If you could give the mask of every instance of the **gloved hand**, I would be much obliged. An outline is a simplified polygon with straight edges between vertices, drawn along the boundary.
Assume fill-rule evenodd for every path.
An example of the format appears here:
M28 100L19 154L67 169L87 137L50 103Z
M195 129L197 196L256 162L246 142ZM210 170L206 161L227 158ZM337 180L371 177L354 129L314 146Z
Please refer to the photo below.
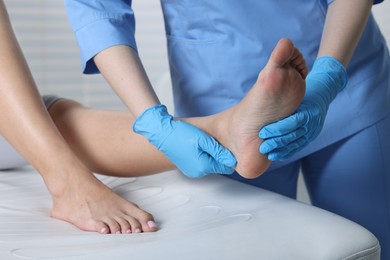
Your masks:
M306 79L306 94L301 104L295 113L286 118L266 126L260 130L259 137L264 140L260 147L260 152L268 155L268 160L284 160L289 158L299 151L318 136L322 129L329 105L340 91L346 86L348 79L347 73L343 65L337 60L331 57L324 56L317 59Z
M196 178L215 173L224 174L231 174L235 171L231 168L236 165L237 161L232 153L222 146L214 139L193 125L180 121L173 120L172 116L168 114L166 107L163 105L157 105L146 110L136 119L133 125L133 131L146 137L155 147L166 155L183 173L189 177Z

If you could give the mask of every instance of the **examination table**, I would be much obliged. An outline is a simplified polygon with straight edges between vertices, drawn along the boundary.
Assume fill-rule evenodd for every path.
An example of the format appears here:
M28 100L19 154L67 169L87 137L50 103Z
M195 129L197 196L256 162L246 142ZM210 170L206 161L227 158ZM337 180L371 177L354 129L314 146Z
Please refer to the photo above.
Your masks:
M81 231L72 225L49 217L51 202L50 196L39 174L29 166L14 170L0 171L0 259L68 259L97 260L104 259L177 260L206 260L210 259L221 260L281 259L285 260L358 259L380 259L380 246L377 240L370 232L358 225L337 215L274 193L240 183L221 176L211 176L201 179L188 179L177 171L167 172L147 177L133 178L119 178L96 175L99 179L120 195L136 203L142 208L153 214L160 228L159 232L153 233L106 235Z

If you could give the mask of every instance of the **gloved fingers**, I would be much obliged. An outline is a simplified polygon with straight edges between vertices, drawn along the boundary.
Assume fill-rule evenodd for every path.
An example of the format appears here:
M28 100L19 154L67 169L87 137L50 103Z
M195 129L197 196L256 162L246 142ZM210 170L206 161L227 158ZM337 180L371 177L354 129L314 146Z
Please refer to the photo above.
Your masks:
M284 147L277 149L273 151L268 154L268 159L272 161L278 160L281 161L286 160L290 158L305 147L309 142L305 136L302 137Z
M278 136L282 136L292 132L301 127L304 126L307 121L307 120L306 116L304 112L298 112L293 114L288 117L278 121L265 126L261 129L259 133L259 137L263 139L273 138Z
M307 128L303 127L302 127L300 128L299 128L295 131L282 136L275 137L267 139L266 138L260 146L259 152L263 154L267 154L273 151L273 150L282 148L297 140L303 136L307 135Z
M234 171L234 169L225 165L226 164L221 163L217 161L207 153L204 153L204 156L208 156L208 162L206 168L203 168L203 172L207 172L209 176L209 174L218 174L229 175L233 173Z
M203 134L199 137L198 141L198 145L200 150L206 152L211 158L215 160L215 163L221 164L226 166L229 168L234 167L237 163L237 161L234 155L226 148L220 144L213 138L207 134Z
M222 146L213 138L193 125L180 121L174 121L174 129L161 143L161 150L187 177L194 178L200 178L210 174L218 173L223 174L230 174L234 172L234 170L230 168L236 164L236 160L232 153Z
M292 150L285 155L282 155L280 159L280 161L283 161L289 159L304 148L308 143L310 143L307 139L305 143L304 143L300 146L295 149Z
M200 178L208 175L215 174L226 174L226 175L234 173L234 169L225 165L224 164L217 161L211 155L205 151L199 151L197 158L196 164L194 164L191 170L183 171L188 177L195 178Z
M233 174L235 170L233 168L229 167L227 167L227 166L216 162L216 164L214 166L214 174L218 174L227 175Z

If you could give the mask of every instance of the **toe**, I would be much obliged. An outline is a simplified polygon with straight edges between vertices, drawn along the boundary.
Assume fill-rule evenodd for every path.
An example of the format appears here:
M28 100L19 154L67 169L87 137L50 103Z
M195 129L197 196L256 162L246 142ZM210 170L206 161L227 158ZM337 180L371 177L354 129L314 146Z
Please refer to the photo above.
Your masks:
M124 216L124 217L130 225L130 232L126 231L129 233L141 233L143 231L140 222L135 218L131 216Z
M151 214L141 209L136 206L132 208L127 211L128 215L134 217L134 218L139 224L142 229L143 232L153 232L158 230L156 229L158 229L153 217Z
M125 216L121 216L121 217L116 218L117 223L119 223L120 227L120 231L122 234L131 233L131 225L129 221L127 220Z
M303 57L303 56L300 51L296 48L294 48L294 53L293 57L291 61L292 65L297 69L300 74L301 74L302 78L305 78L308 72L305 60Z
M104 234L108 234L110 231L109 227L103 222L101 221L97 221L95 222L95 226L94 230L99 233Z
M144 211L140 211L137 217L138 221L141 223L143 231L146 232L153 232L157 231L158 228L156 224L152 215Z
M108 233L115 234L119 234L121 232L121 228L118 222L114 219L108 219L104 221L104 222L108 225L109 229L110 232Z
M283 67L286 63L290 62L291 59L294 54L294 46L292 42L288 39L286 38L282 38L277 44L273 51L269 60L270 63L275 66L279 67Z
M148 220L146 223L142 222L143 230L146 232L154 232L158 230L157 224L156 224L154 220Z

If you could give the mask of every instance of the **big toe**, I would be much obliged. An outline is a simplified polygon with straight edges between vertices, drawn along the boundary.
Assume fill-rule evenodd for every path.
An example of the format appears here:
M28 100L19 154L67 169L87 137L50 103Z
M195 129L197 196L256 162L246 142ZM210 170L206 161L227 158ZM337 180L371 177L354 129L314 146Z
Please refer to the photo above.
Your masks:
M158 230L157 224L156 223L152 215L142 210L139 210L136 214L135 213L136 217L142 226L142 230L145 232L154 232Z
M295 49L293 44L290 39L285 38L281 38L275 47L270 57L269 61L269 65L272 65L278 67L282 67L286 64L290 62L294 53L294 49Z

